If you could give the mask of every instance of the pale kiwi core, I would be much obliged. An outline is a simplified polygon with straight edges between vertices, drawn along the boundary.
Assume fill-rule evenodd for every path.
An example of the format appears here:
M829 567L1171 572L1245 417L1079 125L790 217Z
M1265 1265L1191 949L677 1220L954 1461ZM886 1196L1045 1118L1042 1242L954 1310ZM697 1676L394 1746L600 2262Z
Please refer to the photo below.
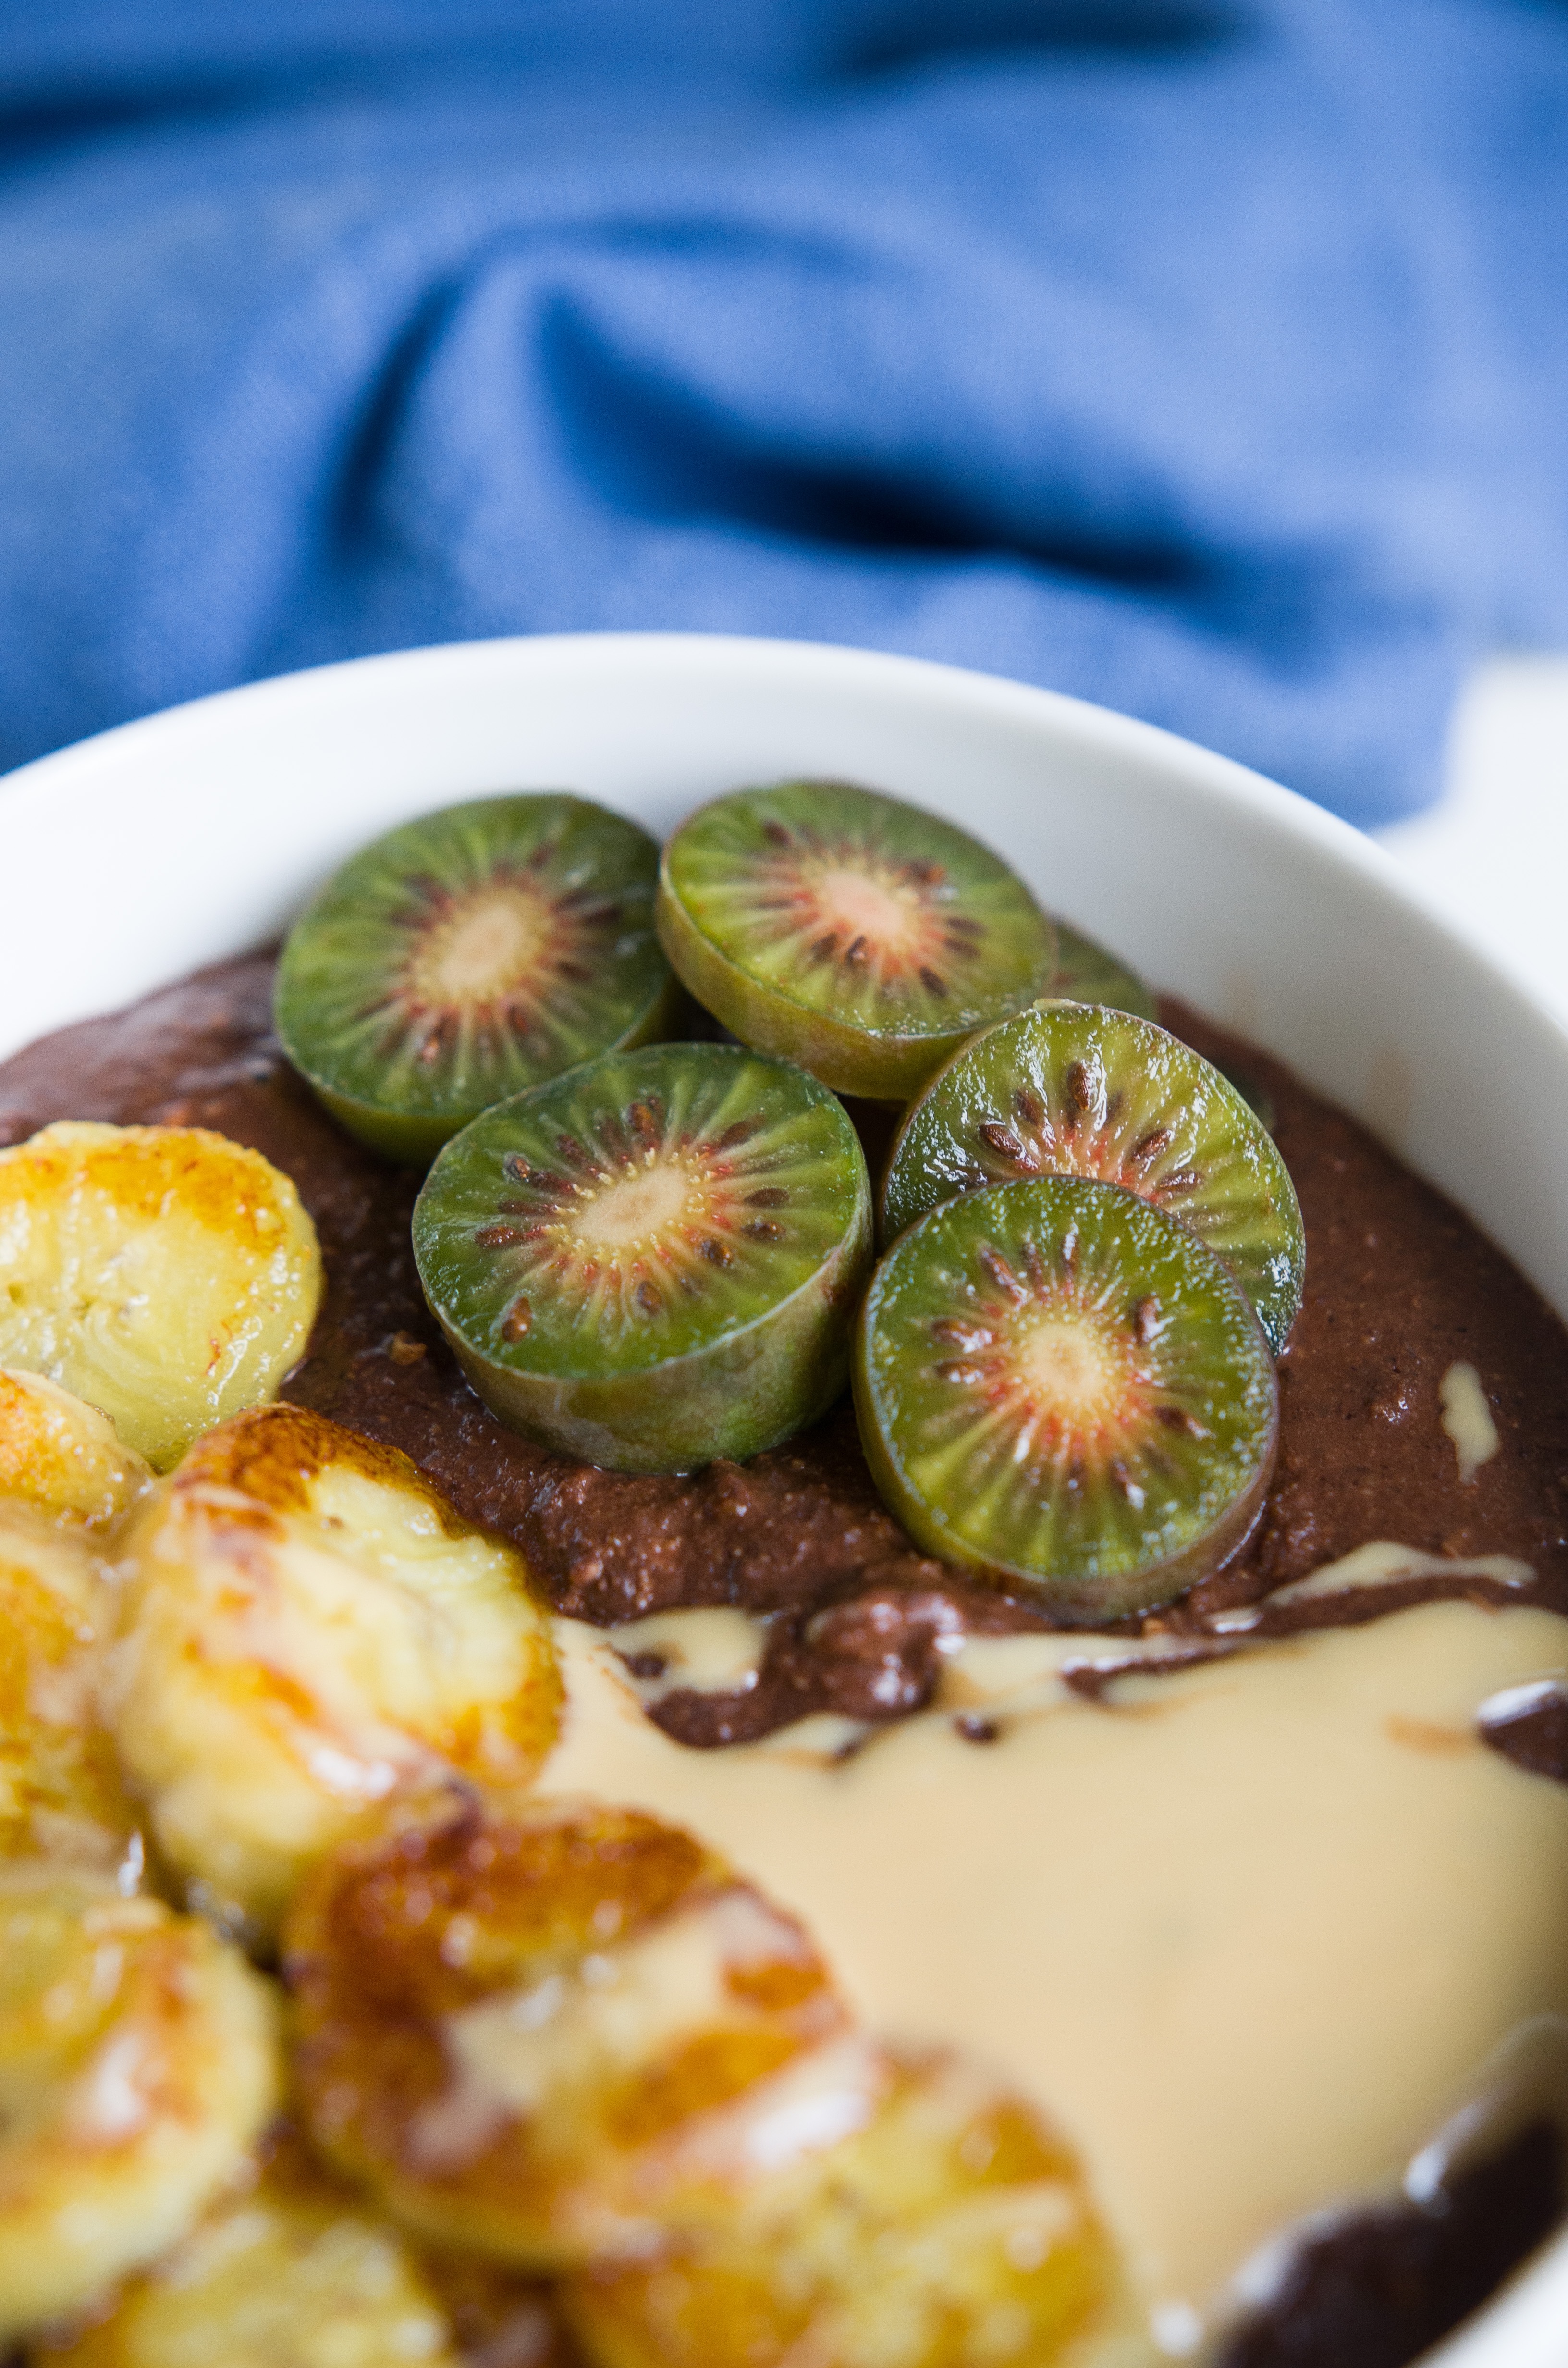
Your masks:
M1130 1377L1124 1360L1116 1354L1114 1344L1089 1335L1074 1316L1048 1314L1018 1328L1014 1351L1017 1393L1038 1418L1065 1433L1082 1435L1116 1420L1126 1405Z
M840 866L824 871L810 882L810 891L824 928L842 934L852 945L864 939L895 960L912 960L926 951L931 922L923 899L903 881L891 882L870 870Z
M425 936L408 968L407 981L421 1003L460 1005L487 1002L504 996L527 979L547 951L553 932L549 903L522 883L492 884L459 900Z
M597 1188L581 1190L570 1212L571 1228L583 1247L606 1252L629 1251L651 1245L699 1212L693 1203L702 1198L695 1179L678 1160L659 1160L651 1153L647 1166L629 1175L617 1175Z

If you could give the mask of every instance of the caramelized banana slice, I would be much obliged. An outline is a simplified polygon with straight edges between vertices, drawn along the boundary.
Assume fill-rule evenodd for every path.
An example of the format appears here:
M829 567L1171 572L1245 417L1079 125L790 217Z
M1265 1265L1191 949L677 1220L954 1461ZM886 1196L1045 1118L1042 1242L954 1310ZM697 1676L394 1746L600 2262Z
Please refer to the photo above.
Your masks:
M526 1788L553 1739L561 1694L549 1628L516 1550L466 1524L409 1460L305 1410L282 1404L241 1416L200 1440L133 1527L126 1542L124 1621L108 1690L108 1711L130 1782L149 1802L155 1837L172 1867L204 1886L203 1900L270 1930L303 1870L377 1808L422 1797L458 1777L494 1790Z
M883 2058L881 2089L860 2130L730 2190L729 2209L661 2254L622 2266L605 2261L570 2282L560 2295L566 2318L600 2368L1107 2368L1151 2359L1121 2286L1117 2260L1070 2154L1021 2102L987 2088L950 2060Z
M98 1720L96 1694L100 1642L108 1611L108 1591L90 1547L81 1534L61 1530L24 1506L0 1501L0 1859L30 1855L106 1871L119 1866L132 1889L140 1862L140 1838L133 1811L123 1792L113 1745Z
M151 1486L152 1474L144 1458L122 1444L110 1420L100 1411L40 1374L0 1370L0 1500L20 1503L52 1519L100 1533L111 1532Z
M406 2238L313 2163L299 2142L286 2135L265 2143L248 2175L151 2270L128 2284L107 2317L79 2332L34 2348L35 2368L70 2362L77 2368L394 2368L394 2363L422 2363L422 2368L459 2368L448 2316Z
M0 1868L0 2338L20 2333L79 2306L125 2271L148 2262L186 2232L244 2157L277 2101L275 2010L270 1987L206 1926L147 1898L124 1899L104 1880L16 1862Z
M0 1363L53 1379L109 1416L120 1438L159 1470L167 1470L200 1431L241 1409L267 1399L303 1351L321 1294L321 1258L314 1228L291 1182L258 1154L206 1130L63 1121L0 1154Z
M685 1833L628 1810L541 1804L514 1822L472 1813L442 1828L348 1845L303 1885L285 1932L285 1972L298 2000L299 2085L317 2143L412 2225L528 2268L648 2244L693 2183L708 2177L704 2143L740 2107L842 2025L842 2012L805 1935Z

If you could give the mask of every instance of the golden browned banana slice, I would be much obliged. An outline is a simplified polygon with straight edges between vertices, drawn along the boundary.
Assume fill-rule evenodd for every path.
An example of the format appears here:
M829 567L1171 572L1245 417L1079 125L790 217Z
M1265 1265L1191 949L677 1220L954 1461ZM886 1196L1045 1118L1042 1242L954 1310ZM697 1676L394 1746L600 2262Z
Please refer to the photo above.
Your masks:
M178 1873L205 1886L200 1899L270 1930L304 1868L370 1815L430 1794L455 1778L504 1793L527 1787L554 1737L561 1692L549 1627L517 1551L463 1521L409 1460L305 1410L281 1404L236 1417L201 1440L132 1526L125 1543L123 1635L114 1648L108 1709L130 1782L146 1800L160 1849Z
M0 1365L44 1374L109 1416L120 1438L159 1470L167 1470L199 1433L238 1410L268 1399L304 1349L321 1293L321 1258L314 1228L290 1180L257 1154L207 1130L61 1121L0 1154Z
M82 1534L62 1529L24 1506L0 1501L0 1859L28 1855L106 1870L120 1867L133 1889L141 1841L134 1810L124 1793L113 1744L100 1723L97 1704L98 1658L110 1606L91 1546Z
M883 2086L862 2129L732 2190L728 2210L660 2255L625 2265L604 2262L571 2281L560 2296L567 2319L599 2368L1105 2368L1151 2358L1123 2293L1117 2260L1070 2154L1021 2102L987 2088L950 2060L883 2060Z
M21 1503L51 1518L105 1534L110 1532L151 1486L152 1474L142 1457L123 1445L105 1414L40 1374L0 1370L0 1500Z
M740 2108L842 2026L842 2011L806 1936L687 1834L629 1810L540 1804L514 1821L470 1814L442 1828L349 1845L305 1882L285 1930L285 1974L298 1998L298 2084L316 2142L412 2225L527 2268L647 2244L708 2169L704 2143Z
M459 2368L449 2316L409 2243L397 2230L313 2162L298 2141L285 2135L265 2142L249 2174L150 2270L129 2283L108 2313L85 2328L34 2348L36 2368Z
M0 2338L22 2333L74 2309L184 2235L244 2158L277 2101L275 2010L271 1987L206 1925L146 1898L121 1898L111 1882L24 1862L0 1866Z

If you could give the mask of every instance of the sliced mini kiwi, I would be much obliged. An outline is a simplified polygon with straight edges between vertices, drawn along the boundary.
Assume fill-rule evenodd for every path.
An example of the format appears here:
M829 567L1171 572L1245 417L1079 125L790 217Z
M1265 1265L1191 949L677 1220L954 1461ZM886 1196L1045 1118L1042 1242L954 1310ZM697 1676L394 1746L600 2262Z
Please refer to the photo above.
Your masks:
M1253 1111L1271 1137L1278 1133L1278 1107L1272 1090L1252 1070L1232 1061L1215 1064Z
M1049 992L1054 996L1126 1010L1151 1020L1157 1017L1157 1001L1152 989L1113 953L1059 917L1053 916L1057 941L1057 964Z
M881 1200L883 1238L892 1238L942 1200L1015 1178L1043 1173L1078 1173L1119 1183L1184 1220L1237 1275L1276 1350L1283 1345L1300 1305L1305 1265L1304 1228L1293 1184L1267 1128L1234 1087L1202 1055L1153 1022L1102 1007L1054 1000L1039 1004L970 1041L939 1073L906 1115L890 1161Z
M608 1049L647 1042L668 1030L679 996L652 928L658 849L638 825L584 799L557 792L490 797L456 805L396 828L358 854L321 890L290 931L278 969L275 1024L289 1057L346 1128L398 1159L424 1160L483 1109Z
M1054 928L1023 883L1003 860L956 826L893 798L838 782L800 781L725 795L690 815L666 845L660 875L656 926L668 956L690 992L744 1042L795 1060L837 1091L875 1099L905 1100L966 1035L1025 1004L1050 985L1056 964Z
M882 1496L919 1545L943 1559L991 1572L1040 1596L1057 1617L1074 1622L1117 1618L1168 1600L1227 1559L1247 1537L1261 1510L1278 1442L1278 1383L1267 1344L1244 1292L1192 1230L1120 1186L1073 1175L1007 1183L943 1203L904 1234L877 1269L860 1319L853 1375L861 1442Z
M677 1471L762 1452L821 1413L846 1382L850 1315L870 1257L870 1191L859 1140L838 1099L796 1066L736 1046L684 1042L608 1055L484 1113L438 1156L415 1208L414 1244L423 1288L477 1392L504 1421L542 1442L597 1464L630 1472Z

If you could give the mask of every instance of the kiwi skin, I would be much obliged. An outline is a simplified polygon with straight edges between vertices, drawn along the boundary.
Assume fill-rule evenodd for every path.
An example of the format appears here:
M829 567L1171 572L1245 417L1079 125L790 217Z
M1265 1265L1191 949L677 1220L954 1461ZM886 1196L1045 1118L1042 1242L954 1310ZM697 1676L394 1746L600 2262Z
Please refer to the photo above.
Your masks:
M704 1047L700 1050L737 1064L787 1071L832 1130L846 1200L836 1245L795 1292L691 1352L608 1374L562 1376L486 1355L459 1327L450 1312L438 1214L445 1171L479 1148L505 1150L507 1112L532 1099L528 1094L493 1107L445 1148L433 1167L414 1213L415 1253L426 1297L475 1393L503 1423L540 1444L605 1469L642 1475L695 1471L718 1459L743 1462L786 1440L824 1414L847 1386L853 1315L872 1264L872 1196L863 1152L850 1118L836 1097L794 1067L739 1047ZM566 1090L597 1067L622 1071L616 1098L625 1100L637 1091L626 1055L618 1052L533 1090ZM664 1065L686 1048L655 1046L641 1061L652 1090L659 1090Z
M849 1379L850 1314L870 1265L870 1205L868 1187L861 1225L817 1275L788 1302L709 1349L619 1380L574 1381L521 1373L483 1357L449 1325L437 1304L434 1311L472 1388L502 1422L535 1442L599 1468L637 1475L694 1472L717 1460L742 1463L780 1443L819 1418L843 1392Z
M664 843L654 907L654 930L672 967L693 998L741 1041L758 1050L793 1061L840 1095L898 1105L909 1100L985 1019L971 1018L949 1030L873 1033L794 1003L769 990L729 958L700 927L674 884L670 856L685 823ZM1055 922L1037 906L1040 957L1037 976L1013 997L1012 1008L1021 1008L1048 985L1059 966ZM902 803L877 792L856 791L892 806ZM1003 1016L1009 1005L999 997L994 1016ZM687 824L709 810L699 807Z
M454 1133L454 1122L449 1117L395 1113L343 1094L290 1051L289 1059L323 1106L345 1131L394 1166L424 1170ZM616 1043L615 1049L633 1050L678 1036L687 1009L687 997L678 979L672 974L638 1025Z

